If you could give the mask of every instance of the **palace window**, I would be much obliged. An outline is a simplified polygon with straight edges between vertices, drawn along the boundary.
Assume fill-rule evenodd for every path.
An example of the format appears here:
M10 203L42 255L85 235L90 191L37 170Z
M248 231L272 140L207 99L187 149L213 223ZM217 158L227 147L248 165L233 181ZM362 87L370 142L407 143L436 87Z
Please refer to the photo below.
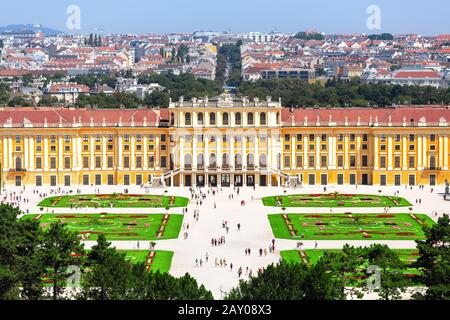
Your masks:
M349 157L350 167L356 167L356 156L352 155Z
M51 157L50 160L50 169L56 169L56 157Z
M297 155L296 158L296 164L297 168L299 168L303 166L303 157L301 155Z
M284 155L284 167L286 168L290 167L290 156L286 155L285 157Z
M368 165L368 156L366 155L362 155L362 159L361 157L362 163L362 167L367 167Z
M229 123L229 117L228 113L223 113L222 117L222 121L223 125L228 125Z
M109 168L113 168L114 166L114 157L112 156L108 156L107 159L107 167Z
M385 156L381 156L380 159L380 168L386 168L386 158Z
M189 113L185 113L185 125L191 125L191 114Z
M89 167L89 157L85 156L84 158L83 156L83 168L85 168L85 169Z
M415 158L414 156L410 156L409 159L409 167L410 169L415 168Z
M247 124L249 125L253 125L254 123L253 113L248 113L247 116Z
M237 125L241 125L241 120L242 122L241 118L241 115L238 111L235 115L235 124Z
M394 168L400 168L400 156L395 156L394 159Z
M199 125L203 125L204 123L204 116L202 112L199 112L197 115L197 124Z
M101 158L100 156L96 156L95 159L95 167L97 168L101 168Z
M337 166L339 167L343 167L344 165L344 157L341 155L337 157Z
M260 125L266 125L266 115L263 111L260 115Z
M35 160L36 165L36 169L42 169L42 158L40 157L36 157Z

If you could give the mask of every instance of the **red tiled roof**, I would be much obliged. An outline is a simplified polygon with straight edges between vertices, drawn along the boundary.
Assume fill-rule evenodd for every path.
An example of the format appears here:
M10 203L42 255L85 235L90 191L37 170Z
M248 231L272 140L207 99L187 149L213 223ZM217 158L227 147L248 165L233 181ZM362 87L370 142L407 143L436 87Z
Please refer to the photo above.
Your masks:
M441 78L441 76L439 73L432 71L399 71L395 76L395 78Z
M14 77L23 76L29 73L29 71L22 69L0 69L0 77Z
M377 119L380 126L386 125L389 121L389 116L392 123L401 124L405 119L408 124L412 119L416 124L423 116L427 123L438 123L441 117L445 118L450 123L450 109L446 106L399 106L395 108L338 108L324 109L326 108L314 109L310 108L304 109L294 109L293 112L286 108L281 111L282 123L291 124L293 119L295 124L303 124L306 116L308 124L311 126L316 124L318 117L321 124L324 125L328 124L331 115L331 121L340 124L344 123L346 119L351 124L356 124L359 120L362 126L367 126L370 121L374 123Z
M37 126L42 126L46 119L49 126L57 126L60 122L66 126L71 126L72 124L81 122L84 126L89 126L92 120L96 126L101 126L104 118L106 124L111 125L116 125L121 121L124 126L129 126L133 120L136 126L141 125L146 117L147 126L154 126L161 120L168 120L168 109L79 109L57 108L44 107L34 108L25 107L19 108L8 108L0 109L0 126L6 123L11 118L13 124L20 125L24 124L24 119L28 119L31 123Z

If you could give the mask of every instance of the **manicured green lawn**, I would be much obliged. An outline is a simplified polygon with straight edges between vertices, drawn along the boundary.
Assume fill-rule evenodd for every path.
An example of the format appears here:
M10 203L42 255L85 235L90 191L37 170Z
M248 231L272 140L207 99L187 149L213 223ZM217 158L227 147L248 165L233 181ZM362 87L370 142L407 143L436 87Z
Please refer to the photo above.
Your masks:
M145 195L119 194L96 194L92 195L78 195L58 196L46 198L37 205L41 207L62 207L66 208L77 207L104 208L118 207L121 208L143 208L152 207L156 208L177 207L184 207L188 205L188 198L175 196Z
M435 222L425 214L409 214L405 213L389 214L340 214L326 213L324 214L278 214L268 215L272 230L276 238L293 239L301 239L304 234L303 240L409 240L424 239L424 234L422 228L422 223L430 226ZM282 216L287 216L287 220Z
M262 198L263 204L266 206L293 207L390 207L398 207L411 206L412 204L405 199L401 197L377 195L353 194L347 194L331 193L329 194L305 194L289 195L271 196Z
M156 237L159 229L163 222L165 214L44 214L42 215L32 214L26 215L21 219L38 219L41 226L45 229L53 222L60 221L66 224L68 229L79 233L83 238L83 240L96 240L99 234L104 234L108 240L158 240L178 238L184 216L176 214L170 214L162 236L163 237Z
M327 252L339 252L339 249L307 249L303 251L308 264L315 265L323 255ZM393 249L399 256L400 260L406 264L410 264L414 262L418 259L418 249ZM300 257L300 250L286 250L280 252L281 257L285 262L290 263L302 263L302 259ZM406 266L402 271L405 275L412 279L417 276L422 274L419 269ZM367 276L363 270L367 270L368 265L368 261L364 261L361 265L361 271L357 275L349 273L348 276L352 278L361 278L363 279ZM358 285L358 283L354 281L353 285Z
M174 252L170 251L156 250L156 254L152 263L150 270L154 272L167 273L170 269ZM145 263L149 252L148 250L126 250L126 259L133 263Z

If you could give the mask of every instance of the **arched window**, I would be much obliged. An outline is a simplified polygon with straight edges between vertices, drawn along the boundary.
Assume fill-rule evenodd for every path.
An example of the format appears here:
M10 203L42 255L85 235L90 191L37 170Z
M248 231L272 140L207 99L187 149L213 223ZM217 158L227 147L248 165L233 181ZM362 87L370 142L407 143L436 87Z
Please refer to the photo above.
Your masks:
M175 119L174 113L171 113L170 118L170 123L173 127Z
M225 152L222 156L222 167L228 167L229 165L229 155L226 153Z
M22 158L20 157L16 157L15 162L15 166L17 170L21 170L22 168Z
M430 156L429 164L430 168L430 169L434 170L432 169L436 169L436 160L435 156Z
M213 152L211 155L210 153L209 160L209 166L212 167L216 167L217 165L217 161L216 156Z
M254 155L251 153L250 152L247 156L247 167L254 167Z
M209 119L210 125L216 125L216 116L214 112L213 112L209 114Z
M185 125L191 125L191 114L189 113L185 113Z
M228 113L223 113L222 120L223 125L229 125L229 117Z
M248 113L247 116L247 124L249 125L253 125L254 123L254 118L253 113Z
M267 158L266 154L260 154L259 159L259 167L262 168L266 168L267 166Z
M197 120L198 125L203 125L204 121L204 117L202 112L199 112L197 116L198 120L198 122Z
M276 114L276 124L280 124L280 115L278 111Z
M235 124L237 125L241 125L241 115L238 111L235 115Z
M186 154L184 157L184 164L185 168L189 169L192 168L192 158L191 154Z
M240 169L242 166L242 158L241 154L237 153L235 156L235 168Z
M260 115L260 125L266 125L266 115L263 111Z
M201 168L203 168L204 164L204 158L203 153L202 155L201 153L197 155L197 166Z

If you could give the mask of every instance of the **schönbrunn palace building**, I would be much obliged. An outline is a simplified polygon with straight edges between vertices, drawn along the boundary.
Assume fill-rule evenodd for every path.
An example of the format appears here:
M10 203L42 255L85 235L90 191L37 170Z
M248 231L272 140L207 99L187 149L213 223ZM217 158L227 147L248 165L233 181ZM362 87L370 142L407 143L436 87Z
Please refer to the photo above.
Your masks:
M398 106L383 108L309 108L290 109L282 107L281 101L272 101L269 96L266 101L223 95L218 98L171 101L167 109L115 109L35 108L0 108L0 151L1 183L19 186L137 185L200 186L257 186L350 184L361 185L439 185L450 179L449 164L450 111L448 106Z

